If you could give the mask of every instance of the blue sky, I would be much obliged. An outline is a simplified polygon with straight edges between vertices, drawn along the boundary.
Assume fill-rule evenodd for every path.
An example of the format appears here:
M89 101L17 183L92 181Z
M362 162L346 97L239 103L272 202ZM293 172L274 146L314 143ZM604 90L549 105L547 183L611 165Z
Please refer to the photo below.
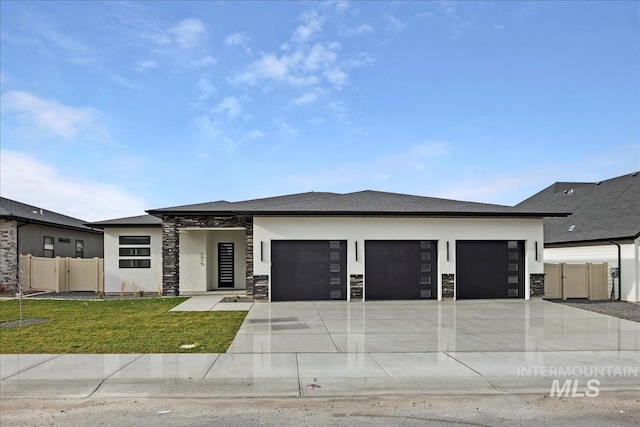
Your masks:
M513 205L556 181L598 181L640 169L640 19L638 2L173 2L34 2L4 1L0 3L1 139L1 195L90 221L140 214L146 209L225 199L231 201L308 191L350 192L367 189Z

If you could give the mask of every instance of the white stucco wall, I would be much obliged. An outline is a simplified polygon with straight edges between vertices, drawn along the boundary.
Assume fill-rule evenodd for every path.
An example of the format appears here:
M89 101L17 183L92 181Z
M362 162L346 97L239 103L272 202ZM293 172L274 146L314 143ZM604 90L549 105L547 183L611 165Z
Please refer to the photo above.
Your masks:
M455 273L456 258L455 254L456 240L525 240L525 297L529 296L529 274L544 272L543 255L543 221L539 219L418 218L380 218L284 217L254 217L254 275L270 275L271 267L270 249L272 240L347 240L347 277L352 274L364 274L364 241L369 240L438 240L438 294L441 298L441 274ZM538 261L535 252L535 242L538 242ZM355 242L357 242L358 254L356 262ZM449 241L449 257L448 261L446 247ZM264 253L260 253L261 243Z
M246 230L238 228L228 229L180 229L179 238L179 253L180 293L201 292L218 289L218 242L234 242L234 288L222 288L226 289L246 289L246 245L245 240Z
M105 293L120 293L122 283L124 283L126 293L130 293L136 290L151 293L161 292L162 288L162 229L147 227L135 228L131 227L113 228L109 227L104 229L104 272L105 276L104 287ZM119 236L150 236L151 257L136 257L134 258L150 258L150 268L119 268L119 261ZM121 257L130 259L134 257Z
M604 262L608 263L609 269L618 267L618 257L617 246L610 244L603 245L583 246L578 246L555 248L544 248L544 260L548 263L600 263ZM631 243L621 244L621 251L622 299L627 301L640 302L640 238ZM608 295L610 295L612 283L611 278L609 274L609 288ZM616 296L617 294L617 278L616 281Z

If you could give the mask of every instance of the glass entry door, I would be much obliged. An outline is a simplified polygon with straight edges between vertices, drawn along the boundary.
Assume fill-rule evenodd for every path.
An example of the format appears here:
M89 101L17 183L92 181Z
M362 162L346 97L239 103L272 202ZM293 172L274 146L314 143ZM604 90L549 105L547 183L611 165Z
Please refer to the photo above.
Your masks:
M223 288L234 288L234 243L218 242L218 287Z

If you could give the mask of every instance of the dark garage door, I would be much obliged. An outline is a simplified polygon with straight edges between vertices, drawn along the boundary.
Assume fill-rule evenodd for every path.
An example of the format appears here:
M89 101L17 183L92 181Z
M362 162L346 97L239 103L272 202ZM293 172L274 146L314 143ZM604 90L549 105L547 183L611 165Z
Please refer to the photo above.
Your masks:
M292 301L346 299L346 241L272 241L271 248L272 273L271 280L271 301Z
M524 244L520 241L456 241L456 299L524 298Z
M365 241L365 296L367 300L410 299L437 298L437 242L433 241Z

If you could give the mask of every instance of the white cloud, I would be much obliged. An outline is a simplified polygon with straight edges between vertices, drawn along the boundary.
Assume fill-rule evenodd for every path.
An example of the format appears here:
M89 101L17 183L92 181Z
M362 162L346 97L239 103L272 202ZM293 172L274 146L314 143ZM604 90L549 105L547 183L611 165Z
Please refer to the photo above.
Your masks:
M355 57L347 59L344 63L345 67L350 68L357 68L375 63L375 58L369 54L365 53L358 53Z
M233 83L240 83L255 85L263 81L272 81L284 83L294 86L318 85L322 79L336 86L342 86L348 82L348 75L337 66L337 51L341 46L337 43L317 43L309 47L302 47L292 52L287 51L279 56L273 53L263 53L261 58L252 63L242 72L237 74L229 80Z
M318 95L318 91L313 91L315 92L307 92L291 101L292 104L297 105L305 105L310 104L316 102Z
M245 140L246 139L255 140L264 138L266 135L263 131L255 129L254 129L244 135Z
M224 115L229 119L233 119L243 112L237 97L227 97L215 107L213 111L216 113Z
M353 36L362 35L373 32L375 30L374 29L371 25L367 24L361 24L359 25L345 30L343 34L346 36Z
M215 64L217 61L214 57L210 56L207 55L191 61L187 64L187 68L192 68L207 67L207 66Z
M444 15L450 22L453 37L459 37L466 31L473 28L473 23L469 20L463 19L458 12L456 3L451 1L443 1L439 3L439 5L441 10Z
M181 21L174 27L168 31L173 34L178 45L183 48L187 49L197 45L202 37L206 34L206 30L204 24L199 20L193 18L189 18Z
M392 15L385 15L385 18L387 22L387 28L392 31L396 32L400 32L406 29L407 25L407 24L399 20L399 19Z
M285 121L281 121L278 123L279 131L279 135L286 137L291 137L295 136L298 132L298 130L294 128Z
M136 64L135 69L140 71L148 69L153 69L158 67L158 63L156 61L152 60L145 60L143 61L138 61Z
M347 109L345 105L342 101L333 101L326 106L332 113L336 121L342 123L346 123L348 120Z
M1 96L2 112L15 117L19 124L18 128L24 136L28 136L33 138L51 136L57 137L67 140L73 140L86 132L103 140L108 138L106 131L98 119L97 111L89 107L83 107L77 108L64 105L56 101L41 98L28 92L18 91L9 91Z
M63 175L52 166L23 153L2 149L0 159L1 163L0 172L2 187L2 196L87 221L93 221L144 214L144 210L150 208L145 201L124 191L121 187L88 180L84 177Z
M325 70L324 75L327 80L335 86L340 87L346 85L348 82L348 74L337 68Z
M198 82L198 88L200 92L199 101L203 101L212 96L217 92L216 88L211 83L209 79L205 76L201 76Z
M227 36L224 41L227 46L237 47L241 47L247 54L252 54L252 49L248 45L251 39L243 32L236 32L238 33L233 33Z
M363 162L343 163L327 170L299 174L285 177L286 181L296 183L296 190L330 190L335 191L371 189L386 189L399 192L416 191L409 188L408 183L416 183L422 185L423 180L420 176L432 173L426 165L433 164L436 159L448 155L448 144L440 142L424 142L412 146L405 150L393 153Z
M326 67L336 62L337 55L335 51L340 45L336 43L333 43L327 46L316 42L308 52L304 61L305 68L310 71L315 71L322 67Z
M304 43L308 41L316 34L322 31L322 25L325 18L321 16L314 10L310 10L312 11L305 12L302 16L304 23L296 28L292 37L293 40L300 43Z
M208 143L212 142L217 139L220 133L215 125L209 116L204 114L197 117L193 120L193 126L199 138L204 141Z

